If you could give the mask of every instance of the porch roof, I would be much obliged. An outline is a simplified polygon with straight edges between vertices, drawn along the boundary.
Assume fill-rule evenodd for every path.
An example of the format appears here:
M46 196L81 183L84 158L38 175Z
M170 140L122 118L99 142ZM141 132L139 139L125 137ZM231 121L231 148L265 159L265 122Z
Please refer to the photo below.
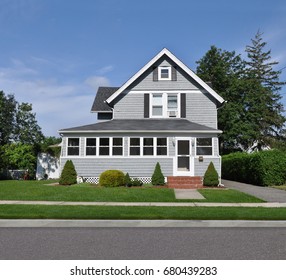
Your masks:
M191 122L185 119L113 119L115 120L106 121L82 126L64 129L59 130L59 133L81 133L104 132L181 132L188 133L186 132L195 133L222 133L222 131L217 129Z

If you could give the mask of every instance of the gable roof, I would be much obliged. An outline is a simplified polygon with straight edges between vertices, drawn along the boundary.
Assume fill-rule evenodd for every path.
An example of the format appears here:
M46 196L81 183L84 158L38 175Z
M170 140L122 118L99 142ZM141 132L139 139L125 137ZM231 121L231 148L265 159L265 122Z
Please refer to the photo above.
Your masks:
M220 96L206 83L202 80L189 68L166 48L165 48L161 51L152 59L144 66L134 75L109 97L106 101L109 104L125 90L136 80L146 71L157 61L164 55L168 56L172 61L173 61L181 68L203 88L221 104L225 102L225 100Z
M91 112L112 112L112 108L105 102L111 95L119 89L119 87L99 87L93 103L91 110Z
M87 133L102 132L151 132L168 132L197 133L221 133L223 131L209 127L192 122L185 119L113 119L113 120L86 125L82 126L59 130L59 133L72 133L83 132Z

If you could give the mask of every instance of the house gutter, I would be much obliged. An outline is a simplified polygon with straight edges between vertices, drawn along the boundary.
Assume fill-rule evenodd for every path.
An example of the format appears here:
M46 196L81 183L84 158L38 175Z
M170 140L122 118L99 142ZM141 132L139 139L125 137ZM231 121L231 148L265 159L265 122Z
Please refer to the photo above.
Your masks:
M73 133L187 133L200 133L204 134L215 133L222 133L222 131L220 130L203 130L205 131L197 130L188 130L190 131L182 130L80 130L68 131L64 131L60 130L62 131L58 131L58 133L62 133L66 134Z

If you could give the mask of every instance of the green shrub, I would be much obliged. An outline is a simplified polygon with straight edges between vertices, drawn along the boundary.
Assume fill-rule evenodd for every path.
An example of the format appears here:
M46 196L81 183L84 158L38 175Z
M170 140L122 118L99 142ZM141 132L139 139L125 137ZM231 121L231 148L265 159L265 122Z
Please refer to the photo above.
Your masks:
M271 150L267 151L256 152L251 154L243 153L236 153L225 156L222 157L222 178L227 179L262 186L281 185L286 182L286 153L278 150Z
M123 172L119 170L106 170L100 175L99 182L100 185L106 187L116 187L123 186L125 183L125 176Z
M132 181L129 175L129 173L126 173L125 178L125 186L128 187L132 186Z
M217 172L214 166L213 162L210 162L210 163L204 175L203 181L203 185L206 186L218 186L219 182L219 177Z
M134 178L131 182L131 186L142 186L143 184L141 180L135 178L135 180Z
M152 185L164 185L165 183L164 175L163 174L161 170L161 168L159 162L156 163L158 164L156 164L154 172L152 176Z
M67 160L62 171L59 182L60 185L69 185L76 184L77 182L77 174L73 163L71 160Z

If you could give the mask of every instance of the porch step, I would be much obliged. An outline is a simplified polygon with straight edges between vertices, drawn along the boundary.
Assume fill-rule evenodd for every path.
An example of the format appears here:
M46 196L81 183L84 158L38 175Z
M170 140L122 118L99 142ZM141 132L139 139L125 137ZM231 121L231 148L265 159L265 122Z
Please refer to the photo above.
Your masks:
M203 188L202 177L198 176L168 176L167 179L168 184L168 188L183 189L192 189Z

